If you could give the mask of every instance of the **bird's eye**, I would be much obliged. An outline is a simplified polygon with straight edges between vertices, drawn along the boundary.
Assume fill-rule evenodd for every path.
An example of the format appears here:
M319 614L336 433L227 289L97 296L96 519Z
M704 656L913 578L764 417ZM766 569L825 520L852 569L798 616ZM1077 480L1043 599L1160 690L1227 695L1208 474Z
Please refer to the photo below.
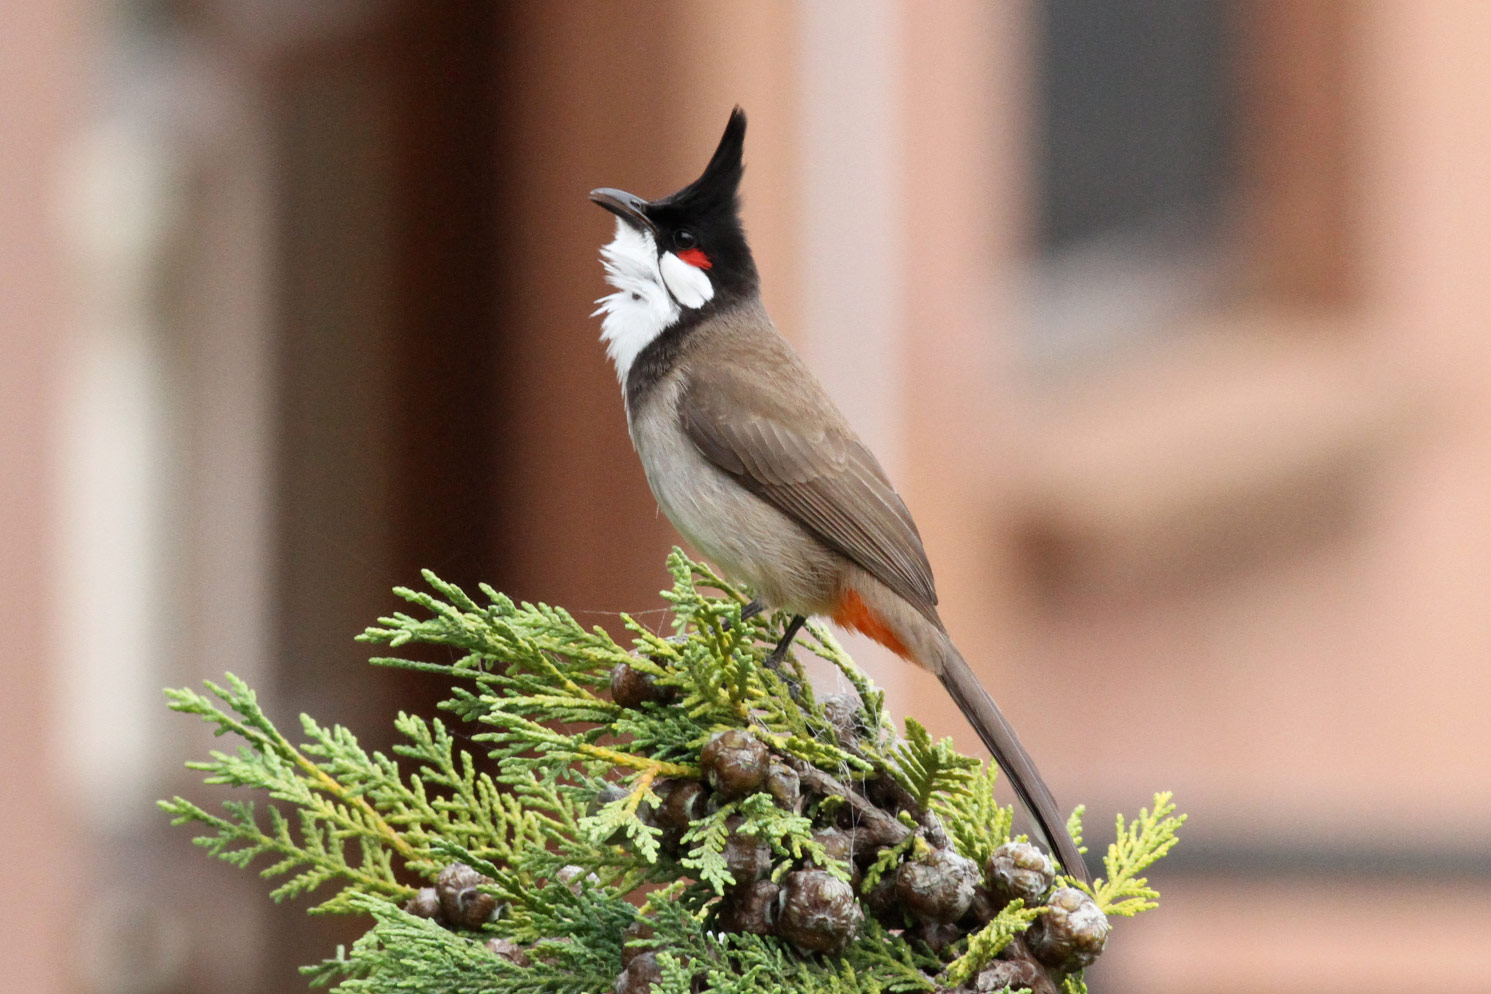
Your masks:
M674 232L673 239L675 247L680 250L686 250L694 247L697 243L697 239L693 232L687 229L679 229Z

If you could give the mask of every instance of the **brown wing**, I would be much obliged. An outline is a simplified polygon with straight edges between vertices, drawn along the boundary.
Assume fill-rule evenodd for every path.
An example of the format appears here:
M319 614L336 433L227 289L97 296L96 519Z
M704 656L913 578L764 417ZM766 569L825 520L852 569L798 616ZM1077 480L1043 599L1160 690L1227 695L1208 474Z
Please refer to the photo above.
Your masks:
M695 371L679 396L678 411L684 431L705 457L885 583L929 618L935 618L936 595L931 570L913 519L872 454L836 416L823 414L830 401L810 384L811 395L794 394L758 380L747 385L734 369Z

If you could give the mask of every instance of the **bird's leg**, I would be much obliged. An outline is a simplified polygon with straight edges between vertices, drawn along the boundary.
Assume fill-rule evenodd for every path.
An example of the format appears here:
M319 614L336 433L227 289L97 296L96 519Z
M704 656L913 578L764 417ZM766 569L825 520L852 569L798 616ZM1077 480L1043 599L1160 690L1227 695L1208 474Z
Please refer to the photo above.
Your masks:
M758 598L754 598L740 610L740 621L743 623L761 614L765 609L764 603ZM721 624L725 630L733 629L733 623L728 619L724 619Z
M779 668L791 644L806 621L805 617L801 615L794 615L790 621L782 638L765 661L765 666L774 670Z
M768 668L779 673L780 667L791 644L806 621L804 616L796 615L790 620L784 635L763 663ZM764 604L759 598L755 598L741 609L741 618L743 622L762 613L766 609ZM799 702L801 688L795 678L784 675L791 698Z

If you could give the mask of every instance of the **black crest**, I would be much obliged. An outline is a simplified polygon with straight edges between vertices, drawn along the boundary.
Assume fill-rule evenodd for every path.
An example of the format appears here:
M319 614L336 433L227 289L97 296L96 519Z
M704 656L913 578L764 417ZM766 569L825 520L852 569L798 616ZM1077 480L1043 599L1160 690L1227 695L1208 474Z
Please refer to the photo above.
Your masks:
M738 106L733 110L721 139L712 157L699 178L671 195L652 202L653 212L694 220L719 220L723 217L736 218L739 210L738 189L744 171L743 150L747 121L744 111Z
M754 292L758 284L757 273L739 216L739 186L743 173L743 145L747 122L745 112L737 106L732 113L714 154L698 179L671 195L653 201L644 208L646 216L656 226L660 249L681 248L695 243L711 261L710 275L716 287L716 307Z

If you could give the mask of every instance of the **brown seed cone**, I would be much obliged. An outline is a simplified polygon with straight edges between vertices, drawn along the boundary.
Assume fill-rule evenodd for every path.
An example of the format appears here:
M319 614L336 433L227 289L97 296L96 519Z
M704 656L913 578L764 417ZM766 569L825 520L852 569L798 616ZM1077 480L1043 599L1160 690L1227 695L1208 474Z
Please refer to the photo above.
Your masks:
M655 984L661 981L661 968L654 952L646 951L635 956L617 978L614 987L615 994L647 994Z
M1048 901L1048 910L1037 918L1023 936L1034 956L1046 965L1063 972L1070 972L1092 964L1103 951L1110 928L1107 918L1086 893L1072 886L1056 889Z
M849 884L822 870L796 870L787 876L776 923L777 934L791 943L802 953L817 952L838 955L845 951L858 933L864 915Z
M596 816L604 806L629 796L629 791L617 784L607 784L600 788L587 805L586 812L588 816Z
M713 736L700 753L705 782L727 800L742 797L761 788L769 768L770 754L766 746L750 733L740 729L728 729Z
M823 846L827 855L832 859L846 863L851 874L851 885L857 889L862 877L860 869L854 858L857 854L855 850L856 839L853 833L834 827L817 829L813 834L813 839Z
M772 797L777 806L790 811L796 811L800 805L801 795L800 780L796 772L785 764L777 760L771 760L763 787Z
M888 929L901 929L906 927L906 920L897 895L896 875L893 871L883 874L866 896L865 902L875 920Z
M999 956L999 960L1014 963L1020 975L1020 984L1029 988L1033 994L1059 994L1060 989L1052 969L1036 959L1026 941L1026 934L1016 936Z
M665 703L676 697L676 688L657 685L655 676L633 667L626 663L619 663L612 669L610 686L613 701L623 707L635 709L648 702Z
M897 894L903 907L918 919L935 922L954 922L963 917L971 905L979 876L976 864L950 849L937 849L919 859L902 863L896 872Z
M1035 964L1027 960L995 960L986 966L972 981L972 990L978 994L993 994L1006 988L1017 990L1021 988L1034 988L1038 980L1039 971Z
M659 845L662 855L668 859L679 860L686 854L686 848L682 841L684 830L671 826L663 828L662 834L659 838Z
M486 942L486 948L494 954L519 966L529 966L531 961L521 946L509 939L493 937Z
M444 868L437 878L435 886L446 921L453 926L470 929L477 928L496 915L498 907L497 899L479 889L480 885L491 883L490 879L480 874L464 863L452 863Z
M664 802L658 816L661 822L686 831L694 821L705 814L708 795L707 789L699 781L688 779L676 779L662 782L656 791Z
M739 816L730 816L726 822L729 833L725 842L723 854L729 871L737 886L753 883L770 872L772 864L770 845L757 836L744 834L738 831L744 820Z
M623 945L621 960L623 967L628 966L632 960L647 950L641 946L632 944L634 940L644 940L653 938L655 934L654 926L646 919L637 919L625 928L622 933Z
M942 922L920 921L902 933L907 940L923 942L934 953L940 953L964 935L963 931L955 924Z
M828 856L833 859L844 862L853 862L854 853L854 839L851 833L836 827L819 828L813 832L813 839L824 848Z
M992 892L1003 904L1021 898L1027 907L1036 905L1055 880L1054 868L1049 858L1034 845L1024 842L1008 842L993 850L986 867L988 884Z
M974 931L982 927L994 918L1005 903L995 898L990 890L981 884L974 888L974 896L967 911L958 923L967 931Z
M716 919L716 926L722 931L763 935L773 934L776 922L777 904L781 888L769 879L763 879L747 885L734 888L726 894L720 904Z
M680 843L686 828L675 825L670 821L662 807L667 798L661 796L659 804L653 804L644 800L637 808L636 817L644 825L662 830L658 841L662 854L671 859L678 859L682 854ZM607 841L616 842L625 842L625 830L620 829Z
M409 899L403 906L403 910L411 914L424 918L431 919L440 924L445 924L441 901L436 889L432 887L426 887L420 889L415 896Z
M940 818L934 813L930 811L923 811L917 820L921 827L922 835L935 849L949 849L954 845L947 834Z

